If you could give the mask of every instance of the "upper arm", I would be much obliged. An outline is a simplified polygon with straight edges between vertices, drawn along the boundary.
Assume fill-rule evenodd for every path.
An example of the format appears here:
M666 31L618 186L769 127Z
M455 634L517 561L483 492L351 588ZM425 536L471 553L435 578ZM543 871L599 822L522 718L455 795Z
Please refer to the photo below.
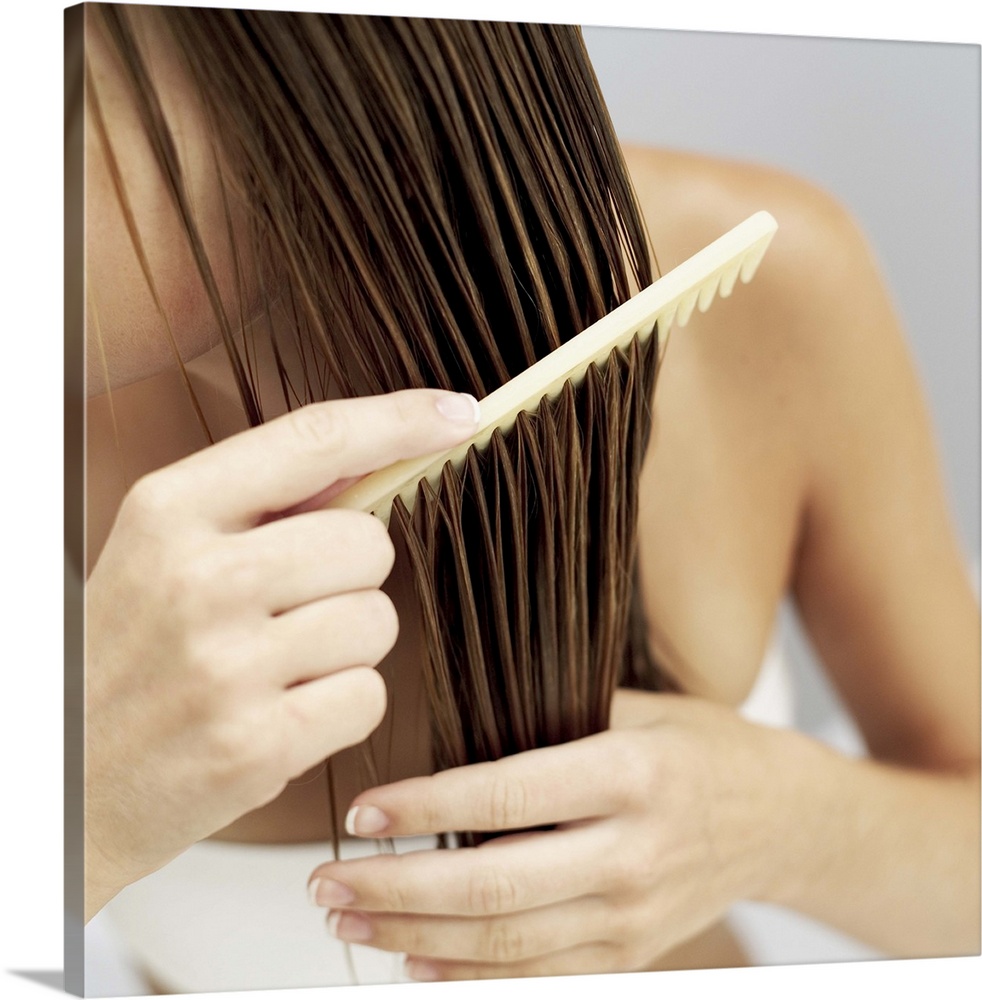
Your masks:
M801 324L794 335L807 337L806 405L800 430L807 472L793 585L805 625L825 665L853 712L873 755L910 764L953 766L978 759L979 717L979 616L948 511L929 416L913 364L870 251L849 217L829 200L807 228L807 244L800 247Z

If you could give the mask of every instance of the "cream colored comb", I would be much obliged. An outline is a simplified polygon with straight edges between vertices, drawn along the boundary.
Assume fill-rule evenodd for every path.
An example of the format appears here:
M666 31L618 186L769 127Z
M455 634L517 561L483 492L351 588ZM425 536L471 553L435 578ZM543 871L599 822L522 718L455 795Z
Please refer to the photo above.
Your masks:
M568 380L579 381L592 362L605 361L615 347L625 348L636 335L644 339L651 335L657 323L663 334L673 325L685 326L696 307L706 312L716 296L728 297L739 278L745 283L752 278L778 226L771 214L762 211L752 216L480 401L481 415L477 431L464 442L446 451L397 462L368 476L333 498L328 507L360 510L373 513L387 524L394 497L399 496L411 511L419 482L426 478L434 487L447 461L459 468L470 447L484 448L496 428L507 433L521 411L536 409L545 396L555 397Z

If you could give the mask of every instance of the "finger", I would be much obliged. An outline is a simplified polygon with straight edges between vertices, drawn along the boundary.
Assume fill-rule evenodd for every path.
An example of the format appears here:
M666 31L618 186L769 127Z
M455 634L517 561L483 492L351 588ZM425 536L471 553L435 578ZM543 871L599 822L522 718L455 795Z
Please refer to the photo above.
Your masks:
M345 822L350 835L373 836L409 836L467 830L492 831L515 830L606 815L616 812L626 802L626 785L632 781L631 769L617 754L621 739L605 733L562 745L533 750L494 761L447 770L431 776L409 779L364 792L354 800ZM603 770L603 781L585 780L586 775L596 774L599 765ZM601 756L599 743L605 745L607 753Z
M328 915L328 928L333 936L348 943L368 944L377 949L457 962L512 963L539 957L577 945L604 941L609 924L606 904L598 897L592 896L510 915L485 918L461 918L335 910Z
M613 838L608 836L602 823L539 834L518 843L449 851L431 850L326 863L314 871L309 888L316 904L330 908L349 908L377 912L428 914L448 916L489 916L518 912L606 891L612 885L622 885Z
M299 775L340 750L361 742L371 734L381 721L385 711L386 695L384 682L376 670L365 667L353 667L294 687L285 692L281 701L280 733L283 741L284 767L290 774Z
M526 961L505 964L491 963L462 963L428 959L412 955L407 957L405 971L409 977L418 981L466 980L607 973L631 970L624 963L620 949L616 945L605 943L578 946Z
M276 614L315 600L345 592L377 589L390 574L394 560L394 548L385 526L374 516L357 511L333 510L310 512L269 523L234 538L241 541L244 552L252 567L251 577L261 581L264 588L261 599L266 611Z
M269 620L264 627L253 655L263 663L263 671L282 687L319 678L341 669L357 666L375 667L387 655L395 644L399 629L398 616L390 598L379 589L337 595L309 604Z
M379 396L336 400L312 404L224 440L151 475L167 496L230 531L255 524L263 514L282 511L302 503L342 478L357 476L387 466L395 461L447 448L467 438L476 427L477 404L471 397L439 390L407 390Z

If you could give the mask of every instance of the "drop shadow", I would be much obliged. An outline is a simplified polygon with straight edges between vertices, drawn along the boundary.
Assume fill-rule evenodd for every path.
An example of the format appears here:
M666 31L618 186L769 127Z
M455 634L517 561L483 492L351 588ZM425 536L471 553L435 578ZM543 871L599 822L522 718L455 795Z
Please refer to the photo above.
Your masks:
M65 992L65 975L63 969L28 970L19 969L9 969L10 974L33 981L63 993Z

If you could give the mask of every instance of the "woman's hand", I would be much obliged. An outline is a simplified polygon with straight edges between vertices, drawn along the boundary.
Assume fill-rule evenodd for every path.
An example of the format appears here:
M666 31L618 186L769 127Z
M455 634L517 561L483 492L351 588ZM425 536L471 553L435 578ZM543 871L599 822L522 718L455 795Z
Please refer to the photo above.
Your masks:
M445 392L424 390L311 405L222 442L141 479L126 496L108 540L86 586L86 909L89 916L125 885L159 867L192 844L276 797L289 780L328 756L369 736L385 709L385 687L374 667L394 645L399 623L390 600L379 589L393 565L393 547L381 522L366 513L315 509L352 479L397 460L451 446L473 433L476 407L472 399Z
M408 954L407 973L417 979L460 979L638 970L717 920L734 900L755 895L768 870L781 787L777 774L783 743L795 735L750 725L730 709L684 696L625 693L615 703L614 721L644 718L644 725L602 733L576 742L373 789L358 796L347 818L349 832L365 836L400 836L456 830L508 831L557 823L554 829L506 836L473 849L417 852L330 863L316 869L310 883L312 899L331 910L328 927L339 939Z

